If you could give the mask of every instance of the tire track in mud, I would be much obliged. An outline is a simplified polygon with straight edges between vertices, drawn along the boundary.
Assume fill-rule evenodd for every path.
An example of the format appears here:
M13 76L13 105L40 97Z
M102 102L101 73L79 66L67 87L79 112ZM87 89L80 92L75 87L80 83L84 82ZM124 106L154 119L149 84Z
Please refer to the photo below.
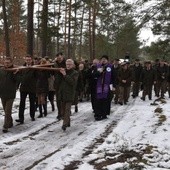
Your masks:
M25 170L30 170L34 167L40 163L53 155L58 152L62 150L61 149L65 148L67 145L66 143L65 145L61 146L61 148L54 151L55 152L49 153L49 154L44 156L44 157L40 159L35 161L33 164L28 167L25 168Z
M133 105L135 101L135 99L134 99L131 104L126 106L122 112L121 112L117 115L115 116L115 120L114 120L110 123L109 124L106 128L104 132L104 133L101 134L100 137L95 139L92 144L85 148L84 149L84 153L82 154L81 161L80 160L76 160L69 163L71 164L66 165L63 170L73 170L79 168L77 167L83 163L83 159L87 157L88 155L92 154L95 149L99 147L98 146L104 143L105 142L105 138L111 134L113 130L125 115L127 113L123 112L126 111L133 107ZM119 108L118 106L117 110Z
M0 169L3 168L7 169L13 166L15 167L17 163L17 157L23 157L24 155L27 151L32 152L41 152L41 149L45 150L46 149L42 148L43 142L45 145L46 146L51 144L54 142L48 142L51 138L48 139L49 133L46 132L50 132L50 136L51 136L55 135L56 140L59 137L61 142L63 138L64 140L66 135L60 128L57 128L60 126L53 126L57 124L58 124L59 121L56 120L49 124L47 124L43 127L41 129L35 130L34 128L30 131L33 131L27 135L22 136L22 138L16 136L15 140L11 140L7 141L8 139L6 136L5 141L6 142L1 141L1 143L5 145L4 148L0 148L0 154L1 160L3 160L4 161L0 164ZM18 166L22 169L25 169L25 167L31 168L35 166L40 162L48 158L52 155L60 151L61 149L66 147L68 143L67 139L66 142L62 143L62 146L60 142L59 142L57 147L60 148L55 150L55 148L53 148L48 151L47 150L38 156L32 161L27 161L26 165L20 165ZM35 141L39 142L40 145L36 145L38 146L29 149L27 146L25 151L21 148L26 144L27 145L31 143L31 140L35 140ZM7 165L5 164L7 163L2 163L4 162L8 162L8 159L5 158L7 158L11 159L16 158L12 161L14 162ZM71 138L70 142L75 139L78 135L83 134L83 131L81 130L77 131L81 134L77 134L75 138ZM75 119L79 119L82 115L76 114L74 115ZM23 133L21 128L21 131L23 134L27 132L24 129ZM80 120L82 123L84 119L81 118ZM32 125L30 124L32 123L28 124L28 128ZM60 135L58 136L56 136L56 133ZM9 146L10 147L5 147L5 146ZM31 164L31 166L30 166L27 165ZM45 141L44 139L43 137L45 137ZM15 153L15 154L12 153L16 152Z
M93 143L87 147L83 148L84 152L82 156L82 160L83 159L87 156L92 153L94 149L98 147L98 145L100 145L106 140L104 140L108 135L112 133L113 129L114 128L115 128L117 124L125 115L125 111L133 107L133 102L132 105L127 105L124 109L115 116L115 120L114 120L108 124L105 128L105 129L104 133L100 134L100 137L98 138L96 138L92 141ZM43 159L35 161L32 165L26 168L26 170L29 170L42 163L43 165L43 161L44 161L49 158L61 150L57 150L45 156ZM73 170L79 167L77 166L79 165L83 162L82 161L76 160L71 162L70 163L70 164L65 166L64 169L65 170ZM81 136L85 131L85 130L78 133L78 136ZM121 106L116 107L114 106L115 107L114 112L116 112ZM67 148L67 144L62 148L63 150L66 146ZM86 121L88 122L88 118Z
M35 131L30 133L30 134L27 135L22 137L22 138L14 140L12 140L8 142L4 142L5 145L12 145L17 144L17 143L22 141L23 140L30 139L28 138L34 137L44 130L45 130L54 125L59 124L60 121L56 120L52 122L48 124L47 124L43 127ZM73 114L72 113L71 117L74 116L72 117L76 116L76 119L80 119L78 118L83 116L82 115L76 114L77 115ZM20 124L15 125L18 126L20 126ZM21 125L21 126L25 126L23 125L25 124Z
M81 161L80 160L76 160L69 163L71 164L66 165L64 168L64 170L73 170L79 168L77 167L83 163L82 159L83 159L87 156L91 154L92 154L93 150L103 143L104 143L105 140L103 139L105 138L111 133L112 133L113 128L116 127L116 126L118 122L119 121L113 121L111 125L108 126L103 134L102 133L100 137L95 139L91 145L85 148L84 149L84 153L82 154Z
M56 125L54 124L58 123L58 121L55 121L51 123L46 125L40 129L36 130L37 131L32 132L29 134L25 136L24 136L20 139L13 140L8 142L4 142L5 145L14 145L19 143L20 142L24 141L28 139L29 141L29 139L32 140L32 138L39 134L41 133L39 132L43 132L41 131L46 130L51 126Z
M87 129L86 129L82 131L80 131L76 134L78 135L76 136L69 141L65 144L60 147L60 149L58 149L46 155L44 155L44 157L38 160L37 160L33 163L31 163L33 164L25 168L25 170L30 170L36 166L40 164L47 159L59 152L63 149L67 147L70 142L70 141L74 141L77 137L77 136L81 136ZM82 117L82 115L76 115L76 119L74 120L74 124L78 123L79 121L79 117ZM89 122L88 119L84 118L86 119L82 119L83 122L84 120L87 124ZM74 116L73 114L72 116Z
M32 149L27 148L27 150L19 150L16 148L12 150L14 151L10 151L10 148L8 148L8 152L2 153L0 157L0 158L2 161L1 165L0 163L0 168L10 170L10 168L13 166L18 168L15 170L22 169L27 169L27 170L31 169L40 163L49 158L55 154L59 152L63 149L67 147L70 142L75 140L77 137L77 135L75 136L68 141L66 139L64 144L59 142L58 146L57 147L56 145L54 149L54 143L53 142L49 143L50 142L46 143L45 144L44 148L42 148L42 143L39 139L40 145L39 144L38 147ZM19 159L26 156L24 156L24 155L29 152L33 154L35 154L31 152L35 152L37 153L37 156L34 156L34 159L28 160L24 163L24 161L22 164L22 160ZM15 162L9 165L5 165L7 164L3 162L9 161L11 160L15 160L13 161ZM60 137L61 139L65 137L66 135L66 134L62 132L60 135ZM53 146L50 150L46 149L45 148L46 145ZM17 162L17 160L20 160L21 162L20 166ZM78 132L83 133L83 131L79 132L81 131ZM42 149L44 149L43 152L42 151L41 153ZM39 155L38 152L41 152ZM28 142L30 143L29 140ZM14 153L15 150L15 155ZM53 145L51 145L52 143ZM57 137L56 138L57 140ZM35 150L36 148L36 151Z
M62 150L68 146L69 142L75 140L76 137L79 136L83 135L87 129L87 127L91 125L93 120L92 121L90 116L81 118L82 116L82 114L73 114L73 119L72 117L74 124L72 125L76 125L78 123L82 123L86 125L86 128L83 130L79 130L77 134L76 133L77 136L72 137L70 140L65 143L61 145L59 145L59 149L52 150L46 154L42 154L40 157L36 157L40 159L34 159L34 161L31 161L23 168L29 170L40 164L44 161ZM104 133L96 135L96 136L100 135L100 137L92 140L92 144L85 148L82 148L84 151L82 158L83 159L89 154L93 152L93 149L97 147L98 145L103 143L105 138L111 133L113 129L122 118L124 117L125 113L126 110L133 106L133 104L129 105L128 105L123 109L122 114L120 111L119 113L115 115L114 121L110 122L109 121L109 125L106 125ZM23 145L25 141L33 140L35 140L31 138L38 136L39 133L43 131L47 131L49 127L53 127L52 126L57 124L58 121L54 121L53 123L47 124L43 127L42 128L30 133L30 134L25 136L20 139L12 140L8 142L4 143L9 146L18 144L20 145L23 141ZM70 163L69 165L65 166L65 169L70 168L69 170L73 168L77 165L80 164L79 160L71 162ZM117 112L118 108L123 106L118 106L114 105L112 112ZM60 133L60 135L59 137L64 139L64 133ZM34 148L38 150L37 151L41 148L37 147L39 148ZM4 148L7 149L11 149L9 148ZM90 113L89 109L88 112L89 113ZM56 133L52 131L54 134ZM88 121L91 120L91 122Z
M0 149L0 153L4 152L6 150L10 149L10 145L11 146L13 146L21 143L24 142L31 140L35 140L34 136L35 137L38 136L41 132L46 131L51 132L47 130L49 129L47 128L51 128L50 127L57 124L58 123L57 119L56 121L52 122L48 124L47 124L41 128L33 132L29 133L29 134L22 137L23 138L18 138L18 136L15 140L11 140L6 142L3 142L1 143L7 146L9 146L9 147L4 147L6 146L2 147L1 145Z

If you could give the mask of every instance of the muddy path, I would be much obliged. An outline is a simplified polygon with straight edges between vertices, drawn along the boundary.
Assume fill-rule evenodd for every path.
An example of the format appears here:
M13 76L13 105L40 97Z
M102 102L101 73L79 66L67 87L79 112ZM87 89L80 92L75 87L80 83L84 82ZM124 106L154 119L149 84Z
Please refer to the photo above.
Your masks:
M56 113L50 113L47 117L40 120L39 119L34 122L29 121L29 116L28 116L25 124L17 126L17 125L14 126L10 134L0 135L0 169L11 170L11 166L13 170L34 169L45 169L49 166L48 164L49 160L57 159L59 165L59 168L56 164L56 169L67 169L69 168L74 169L73 164L76 165L75 162L79 163L77 158L83 158L87 155L98 145L103 142L105 137L111 133L113 129L116 125L122 118L125 114L125 112L129 107L133 107L133 104L121 107L118 105L113 105L111 110L111 114L108 119L101 121L94 121L93 113L92 112L90 103L86 102L87 103L79 103L79 112L75 114L72 110L71 123L71 127L64 132L61 129L62 122L58 122L56 119ZM66 164L65 160L69 158L70 165ZM73 153L76 148L80 152Z

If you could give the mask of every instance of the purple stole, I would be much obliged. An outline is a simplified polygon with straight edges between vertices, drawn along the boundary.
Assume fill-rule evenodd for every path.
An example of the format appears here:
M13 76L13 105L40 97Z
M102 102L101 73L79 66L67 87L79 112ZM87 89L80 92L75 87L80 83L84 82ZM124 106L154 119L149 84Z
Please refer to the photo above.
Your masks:
M98 78L97 83L97 92L96 90L97 99L106 99L108 96L110 89L111 80L112 70L112 66L111 64L107 64L106 67L105 71L100 74L102 75ZM96 66L98 67L96 68L102 68L102 65L100 64Z

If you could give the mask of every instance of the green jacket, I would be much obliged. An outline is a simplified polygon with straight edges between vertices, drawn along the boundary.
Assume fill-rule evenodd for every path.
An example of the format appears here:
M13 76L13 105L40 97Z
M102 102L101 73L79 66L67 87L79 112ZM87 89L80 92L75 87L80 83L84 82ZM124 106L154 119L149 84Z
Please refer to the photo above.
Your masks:
M0 98L5 99L14 99L16 95L16 92L19 79L18 74L13 74L13 72L6 71L2 69L0 69Z
M72 69L71 70L67 70L66 72L66 76L63 76L59 83L60 83L59 89L57 95L58 93L58 100L60 100L64 102L73 102L74 100L76 89L78 76L78 72Z
M54 78L55 76L54 83L54 87L56 91L57 92L58 92L62 78L63 77L61 73L59 72L54 72ZM66 68L66 64L64 59L61 63L55 62L55 63L54 67L57 68Z

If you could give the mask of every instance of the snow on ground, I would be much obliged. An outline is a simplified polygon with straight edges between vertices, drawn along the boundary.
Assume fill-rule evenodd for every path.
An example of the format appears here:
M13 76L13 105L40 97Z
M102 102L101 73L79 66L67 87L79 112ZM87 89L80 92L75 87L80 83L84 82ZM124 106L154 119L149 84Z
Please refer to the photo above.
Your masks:
M150 102L147 98L144 102L139 97L135 99L130 98L128 104L123 106L112 104L111 113L106 120L99 121L95 121L93 115L90 102L83 102L79 104L79 113L74 113L74 106L72 106L71 127L64 132L61 130L62 122L56 121L57 111L51 112L50 104L48 103L49 114L44 118L39 118L32 122L29 116L29 112L28 108L29 104L27 100L27 107L25 111L25 123L19 126L14 120L14 127L10 129L8 133L4 134L2 130L4 115L0 105L0 124L2 125L0 128L0 170L27 170L31 169L36 170L72 170L76 169L83 170L115 170L132 169L136 170L140 169L155 170L166 170L170 169L170 135L169 131L170 127L170 99L166 96L165 100L153 101L157 98L153 98ZM14 104L13 111L13 119L18 119L19 92L18 94ZM38 116L38 112L36 112L36 117Z

